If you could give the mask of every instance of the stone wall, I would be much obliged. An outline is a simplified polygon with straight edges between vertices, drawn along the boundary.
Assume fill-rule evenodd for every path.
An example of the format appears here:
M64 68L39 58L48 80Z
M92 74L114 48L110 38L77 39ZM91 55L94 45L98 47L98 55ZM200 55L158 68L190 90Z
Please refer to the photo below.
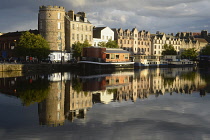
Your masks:
M11 72L15 71L30 72L49 72L47 73L53 72L57 72L62 70L65 71L71 70L76 68L71 66L73 65L69 64L61 64L63 65L59 64L0 64L0 72Z
M22 71L23 65L21 64L1 64L0 66L0 70L1 72L4 71Z

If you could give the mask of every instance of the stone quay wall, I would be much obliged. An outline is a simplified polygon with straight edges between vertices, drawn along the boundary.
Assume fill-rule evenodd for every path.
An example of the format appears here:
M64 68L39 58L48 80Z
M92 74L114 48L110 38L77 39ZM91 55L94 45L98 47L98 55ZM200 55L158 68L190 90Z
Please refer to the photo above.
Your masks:
M0 72L10 72L14 71L31 72L54 72L58 71L63 70L67 71L76 68L74 67L70 64L0 64Z

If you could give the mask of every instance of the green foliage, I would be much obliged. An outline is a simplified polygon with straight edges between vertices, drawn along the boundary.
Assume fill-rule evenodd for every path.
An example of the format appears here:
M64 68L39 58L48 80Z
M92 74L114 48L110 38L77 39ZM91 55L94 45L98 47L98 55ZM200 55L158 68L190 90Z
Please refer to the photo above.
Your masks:
M109 39L107 43L106 42L106 47L109 48L119 48L119 47L116 41L114 40Z
M25 32L21 35L20 40L18 44L18 48L17 46L16 51L17 56L21 57L30 56L38 58L39 60L47 58L50 52L50 50L48 42L40 35L36 35L27 31L28 32Z
M84 94L87 98L88 95L88 92L86 91L85 90Z
M191 59L195 60L196 59L198 55L197 51L193 48L189 48L191 49L187 49L182 52L181 57L187 59Z
M81 55L81 54L84 47L88 47L92 45L90 44L89 43L86 39L84 42L85 43L80 43L79 41L74 43L72 46L72 47L74 51L73 52L73 56L77 58L82 56Z
M177 55L177 53L173 46L171 45L164 44L166 45L163 46L165 50L163 52L162 50L162 55Z
M106 47L106 42L100 42L99 41L98 46L102 47Z
M188 73L183 73L179 76L182 78L186 80L194 81L196 77L196 72L186 72Z
M38 102L38 103L42 101L46 98L48 94L50 89L49 88L49 81L45 80L44 82L41 78L40 80L38 80L30 82L26 81L22 81L18 83L17 82L17 86L16 90L19 95L19 96L22 101L23 105L28 106L36 102Z
M175 78L168 78L164 77L164 86L168 85L172 85L175 80Z
M99 42L98 46L102 47L111 48L119 48L119 47L116 41L114 40L109 39L108 42Z
M111 93L116 94L117 94L117 91L119 90L115 89L107 89L108 94L113 94Z
M78 78L74 78L72 81L72 86L73 90L74 90L78 93L80 93L82 90L82 84L79 80Z
M204 47L202 51L201 50L201 55L210 55L210 45L206 45L208 46Z

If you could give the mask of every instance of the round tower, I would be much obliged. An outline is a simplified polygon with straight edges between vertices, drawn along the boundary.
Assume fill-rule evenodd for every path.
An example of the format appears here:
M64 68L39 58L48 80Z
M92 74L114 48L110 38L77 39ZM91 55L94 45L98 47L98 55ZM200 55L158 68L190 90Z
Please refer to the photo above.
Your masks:
M41 6L39 7L38 22L38 29L41 35L49 42L50 46L50 50L55 51L63 51L65 48L65 29L64 24L65 8L60 6Z

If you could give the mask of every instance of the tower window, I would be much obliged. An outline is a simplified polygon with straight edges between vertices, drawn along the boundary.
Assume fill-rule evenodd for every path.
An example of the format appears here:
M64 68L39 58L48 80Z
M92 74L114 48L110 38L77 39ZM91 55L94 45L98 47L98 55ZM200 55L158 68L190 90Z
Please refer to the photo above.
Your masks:
M58 22L58 29L61 29L61 24L62 23Z
M61 40L61 32L58 32L58 40Z
M62 18L61 17L61 13L58 13L58 19Z

